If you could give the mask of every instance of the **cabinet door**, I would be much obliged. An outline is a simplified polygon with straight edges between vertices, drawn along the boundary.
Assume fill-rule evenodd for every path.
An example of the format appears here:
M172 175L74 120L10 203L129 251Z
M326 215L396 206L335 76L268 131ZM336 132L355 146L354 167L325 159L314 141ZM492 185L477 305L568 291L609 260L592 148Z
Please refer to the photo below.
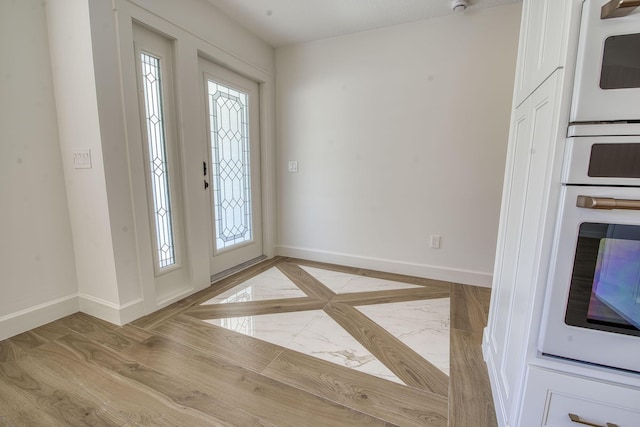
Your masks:
M567 30L570 20L569 18L573 8L576 4L576 0L524 0L519 49L518 70L515 86L516 96L516 105L518 105L530 94L549 76L557 69L564 66L566 59Z
M531 313L531 305L540 260L541 234L549 190L550 168L556 142L559 97L558 85L563 73L558 71L545 81L543 85L515 110L512 120L500 222L498 245L494 275L492 298L485 353L496 399L498 416L506 420L511 419L516 409L523 370Z

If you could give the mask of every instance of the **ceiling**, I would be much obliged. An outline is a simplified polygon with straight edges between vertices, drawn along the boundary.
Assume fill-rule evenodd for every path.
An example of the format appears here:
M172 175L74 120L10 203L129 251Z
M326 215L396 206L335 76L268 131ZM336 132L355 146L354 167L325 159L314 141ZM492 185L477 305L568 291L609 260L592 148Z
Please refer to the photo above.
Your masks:
M256 35L274 47L310 41L421 20L459 13L469 14L480 9L520 2L522 0L468 0L469 6L465 12L453 12L451 6L452 0L207 0L213 5Z

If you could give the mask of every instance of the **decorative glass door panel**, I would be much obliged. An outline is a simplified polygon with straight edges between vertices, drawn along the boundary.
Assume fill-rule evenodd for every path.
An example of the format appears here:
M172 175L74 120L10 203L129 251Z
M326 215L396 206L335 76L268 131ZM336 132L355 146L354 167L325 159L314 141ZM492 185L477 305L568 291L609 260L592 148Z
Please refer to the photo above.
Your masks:
M153 212L155 227L157 258L158 267L162 269L170 266L176 263L172 214L170 196L167 154L167 147L165 135L165 120L164 116L160 67L160 58L141 51L140 55L144 101L144 116L147 129L147 137L149 161L150 180L153 205Z
M249 120L248 95L213 81L209 79L208 87L212 174L215 245L215 250L220 251L252 240L252 208L249 139Z
M210 271L212 276L261 257L263 253L262 242L262 224L260 170L259 88L256 83L200 57L199 63L203 78L202 83L203 103L206 110L205 123L207 146L207 166L204 171L205 187L209 193L209 213L211 217L210 243Z

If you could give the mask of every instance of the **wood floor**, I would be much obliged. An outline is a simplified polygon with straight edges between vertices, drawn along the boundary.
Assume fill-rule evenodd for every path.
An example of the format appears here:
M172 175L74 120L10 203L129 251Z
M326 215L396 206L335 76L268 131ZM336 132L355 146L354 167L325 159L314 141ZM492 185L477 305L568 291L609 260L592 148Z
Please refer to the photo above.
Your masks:
M153 425L166 426L412 426L493 427L497 425L486 371L481 352L482 331L486 323L490 291L482 288L277 257L224 279L213 286L153 314L121 327L78 313L0 342L0 426ZM304 298L249 302L234 306L234 316L240 310L246 315L316 309L322 309L398 376L407 386L369 375L206 323L202 319L229 315L225 307L200 304L275 266L307 294ZM446 297L451 297L450 350L450 377L438 370L354 308L358 305ZM416 289L376 292L363 292L337 295L306 273L299 265L310 266L419 285Z

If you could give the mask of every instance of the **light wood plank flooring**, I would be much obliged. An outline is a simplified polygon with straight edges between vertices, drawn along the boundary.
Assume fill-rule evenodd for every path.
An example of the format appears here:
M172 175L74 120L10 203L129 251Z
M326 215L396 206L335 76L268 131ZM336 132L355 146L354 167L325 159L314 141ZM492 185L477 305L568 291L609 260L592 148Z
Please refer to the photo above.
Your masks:
M0 342L0 426L135 425L210 426L348 426L352 425L413 426L493 427L497 425L480 344L488 310L490 290L482 288L292 259L274 258L220 281L209 288L122 328L79 313ZM407 385L403 385L350 369L207 323L202 320L228 316L290 312L322 309ZM444 297L450 297L450 377L437 369L359 311L356 306ZM201 305L212 298L275 266L308 296L226 305ZM419 287L389 291L336 294L299 267L307 266L408 283Z

